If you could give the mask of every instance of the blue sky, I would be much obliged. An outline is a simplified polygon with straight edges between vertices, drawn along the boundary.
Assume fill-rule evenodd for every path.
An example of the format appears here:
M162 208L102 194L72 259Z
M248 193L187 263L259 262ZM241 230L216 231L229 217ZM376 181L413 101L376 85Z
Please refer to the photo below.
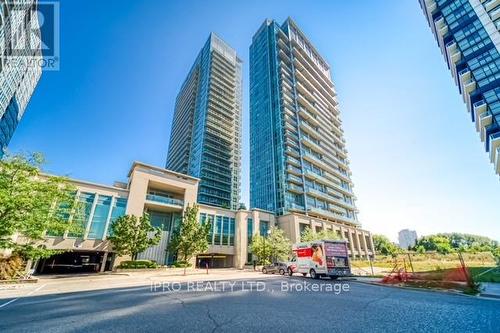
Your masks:
M61 71L45 72L9 147L11 151L40 151L46 153L48 172L108 184L125 178L132 161L137 160L164 167L176 95L197 54L212 30L236 49L244 63L243 183L242 200L248 203L249 182L248 51L252 36L266 18L274 18L280 22L291 16L330 64L339 99L362 226L376 233L383 233L395 240L400 229L411 228L422 234L456 231L483 234L500 240L500 182L493 169L416 0L286 1L216 1L109 0L61 1Z

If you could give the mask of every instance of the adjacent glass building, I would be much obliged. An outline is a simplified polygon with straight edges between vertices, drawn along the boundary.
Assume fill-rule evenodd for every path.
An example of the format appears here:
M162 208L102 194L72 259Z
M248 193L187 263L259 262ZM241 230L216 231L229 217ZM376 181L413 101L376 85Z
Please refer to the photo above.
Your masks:
M250 49L250 189L251 208L259 208L283 215L292 212L297 212L347 224L357 224L355 201L340 116L339 108L334 85L331 78L330 67L299 28L294 21L289 18L281 26L273 20L266 20L253 37Z
M197 58L181 88L176 100L175 112L171 132L166 168L178 172L190 175L201 179L198 195L198 202L215 206L237 209L240 197L241 173L241 124L242 102L242 63L235 51L216 35L212 32Z
M42 73L41 64L42 57L41 48L40 30L37 13L37 1L0 1L0 157L2 156L15 130L25 111L27 105Z
M447 64L467 106L468 111L483 142L497 174L500 174L500 31L500 0L419 0L422 8Z

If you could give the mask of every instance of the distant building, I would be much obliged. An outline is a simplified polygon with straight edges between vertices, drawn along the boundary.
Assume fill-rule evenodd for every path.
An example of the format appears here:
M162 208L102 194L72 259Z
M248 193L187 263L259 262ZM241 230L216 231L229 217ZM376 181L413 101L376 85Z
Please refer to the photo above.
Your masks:
M37 1L9 2L2 1L0 7L0 156L1 158L10 141L16 128L22 117L27 105L42 74L42 70L39 59L42 59L39 22L36 10ZM28 30L37 35L38 39L27 35ZM25 42L29 39L29 43Z
M416 231L407 229L402 229L404 230L399 231L398 236L399 246L403 249L408 249L409 247L413 247L416 243L417 239L417 235Z

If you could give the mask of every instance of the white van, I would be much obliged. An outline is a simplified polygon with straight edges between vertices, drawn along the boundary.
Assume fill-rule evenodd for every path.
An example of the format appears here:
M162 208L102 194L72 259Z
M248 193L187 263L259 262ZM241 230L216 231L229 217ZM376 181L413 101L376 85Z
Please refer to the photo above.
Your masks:
M308 273L312 279L316 279L326 275L334 279L344 276L350 276L351 272L347 244L346 240L318 240L314 241L297 243L292 246L294 254L294 258L289 262L287 271L290 276L294 273L302 273L305 277Z

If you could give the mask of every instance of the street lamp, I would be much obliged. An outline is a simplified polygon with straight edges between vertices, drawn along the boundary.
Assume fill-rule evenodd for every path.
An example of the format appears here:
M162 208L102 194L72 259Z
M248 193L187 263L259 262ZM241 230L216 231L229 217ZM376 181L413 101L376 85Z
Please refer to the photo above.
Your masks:
M266 259L266 239L271 233L272 232L268 229L266 232L266 234L264 236L263 245L263 249L264 259ZM265 263L264 264L265 266Z

